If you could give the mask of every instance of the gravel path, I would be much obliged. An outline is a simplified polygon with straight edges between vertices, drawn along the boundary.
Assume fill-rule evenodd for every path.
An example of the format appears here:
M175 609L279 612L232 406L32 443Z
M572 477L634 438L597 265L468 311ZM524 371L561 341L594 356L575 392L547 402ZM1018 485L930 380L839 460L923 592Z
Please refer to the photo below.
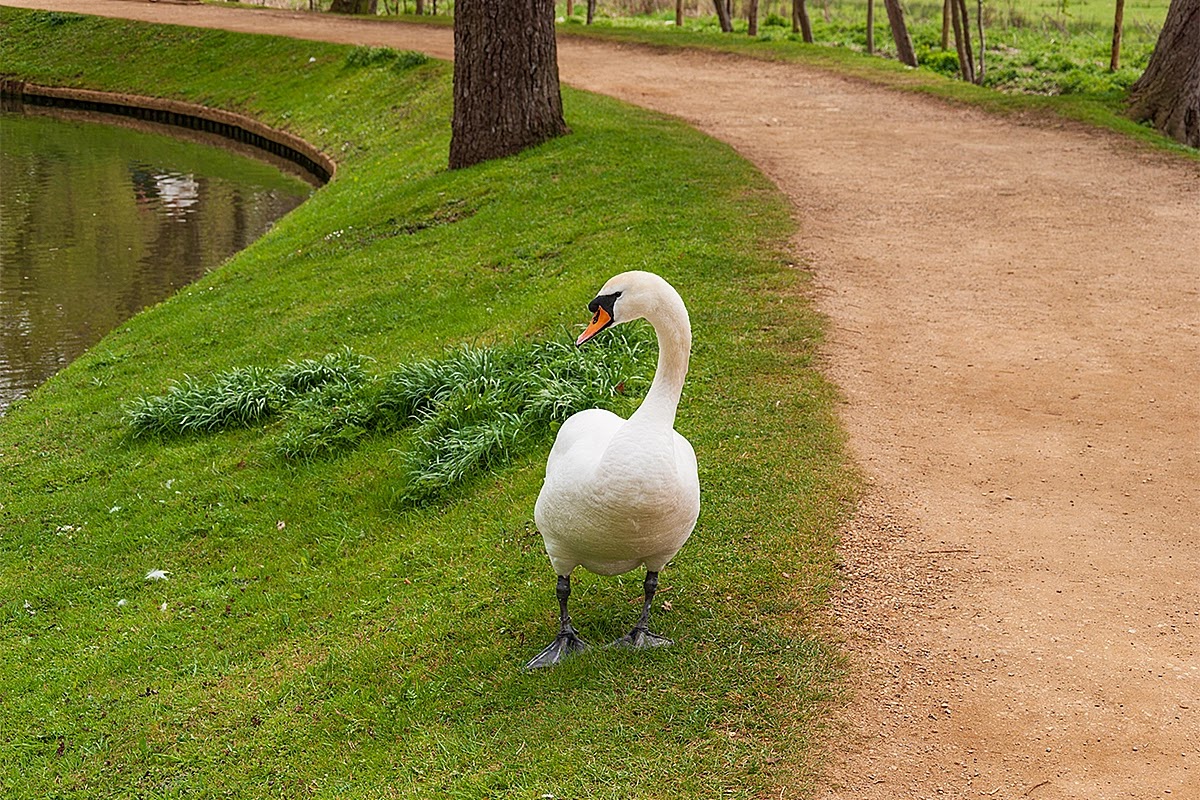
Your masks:
M857 696L843 717L827 798L1191 798L1200 792L1200 166L1073 126L1002 119L794 66L563 39L559 43L563 81L679 117L742 152L791 197L800 228L794 251L816 273L820 307L832 319L827 372L845 392L844 423L873 488L845 537L846 588L833 604L855 662ZM443 58L453 54L450 30L295 14L115 0L2 0L10 4L421 50Z

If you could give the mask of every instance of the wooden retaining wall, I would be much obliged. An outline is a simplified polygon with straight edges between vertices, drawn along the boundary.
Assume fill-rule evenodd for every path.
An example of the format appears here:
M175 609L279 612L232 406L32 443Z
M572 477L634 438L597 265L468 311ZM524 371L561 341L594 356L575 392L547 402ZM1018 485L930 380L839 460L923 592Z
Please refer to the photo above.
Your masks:
M336 174L336 164L332 159L299 137L270 127L247 116L180 101L135 95L69 88L42 86L19 80L0 78L0 95L27 105L75 109L132 118L210 133L259 149L297 165L322 183L327 183Z

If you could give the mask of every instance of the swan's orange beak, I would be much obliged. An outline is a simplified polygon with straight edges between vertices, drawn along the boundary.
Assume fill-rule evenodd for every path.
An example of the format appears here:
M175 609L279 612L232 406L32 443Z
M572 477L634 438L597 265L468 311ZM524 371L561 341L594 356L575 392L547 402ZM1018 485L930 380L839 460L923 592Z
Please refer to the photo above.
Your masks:
M584 331L577 339L575 345L579 346L591 339L601 331L612 323L612 317L606 309L602 307L598 307L592 321Z

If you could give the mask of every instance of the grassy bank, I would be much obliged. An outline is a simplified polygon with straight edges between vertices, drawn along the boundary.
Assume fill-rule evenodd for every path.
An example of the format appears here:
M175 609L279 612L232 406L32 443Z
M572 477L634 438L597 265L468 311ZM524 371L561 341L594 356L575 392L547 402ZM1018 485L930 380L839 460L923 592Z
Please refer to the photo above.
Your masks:
M814 618L833 576L833 532L855 487L833 418L833 392L813 369L821 325L805 299L806 278L782 256L791 225L784 202L767 181L728 149L672 121L577 92L564 95L573 134L511 159L448 173L449 69L391 52L0 9L0 69L33 81L175 97L247 113L305 137L340 161L338 177L262 239L197 284L129 321L0 420L0 792L10 797L274 797L749 797L808 774L824 702L835 688L837 661ZM595 650L546 674L523 675L518 668L554 631L553 577L531 519L548 443L426 505L406 504L400 478L410 440L404 432L380 432L330 456L295 462L279 457L280 419L212 433L134 438L123 409L180 381L253 366L268 371L349 348L380 376L465 343L500 347L561 337L587 317L585 304L608 276L631 267L667 275L689 302L697 341L678 424L699 454L705 502L697 532L663 579L658 626L679 644L651 654ZM612 580L580 574L573 600L576 625L595 642L615 639L635 617L641 576Z

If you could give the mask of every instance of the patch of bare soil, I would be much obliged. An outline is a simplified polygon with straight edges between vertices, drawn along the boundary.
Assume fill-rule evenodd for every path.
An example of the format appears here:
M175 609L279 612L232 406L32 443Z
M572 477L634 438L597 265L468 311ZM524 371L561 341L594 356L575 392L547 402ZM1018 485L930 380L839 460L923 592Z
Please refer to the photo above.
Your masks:
M655 51L562 38L559 71L566 82L680 117L738 149L771 177L792 200L801 229L794 247L818 275L818 303L831 320L827 371L845 393L844 420L873 489L844 536L846 583L834 606L854 662L856 696L842 717L826 798L1200 798L1200 172L1195 163L1137 149L1111 136L1043 122L1001 119L805 69L695 53ZM450 30L279 13L101 0L3 0L7 3L421 50L443 58L453 55Z

